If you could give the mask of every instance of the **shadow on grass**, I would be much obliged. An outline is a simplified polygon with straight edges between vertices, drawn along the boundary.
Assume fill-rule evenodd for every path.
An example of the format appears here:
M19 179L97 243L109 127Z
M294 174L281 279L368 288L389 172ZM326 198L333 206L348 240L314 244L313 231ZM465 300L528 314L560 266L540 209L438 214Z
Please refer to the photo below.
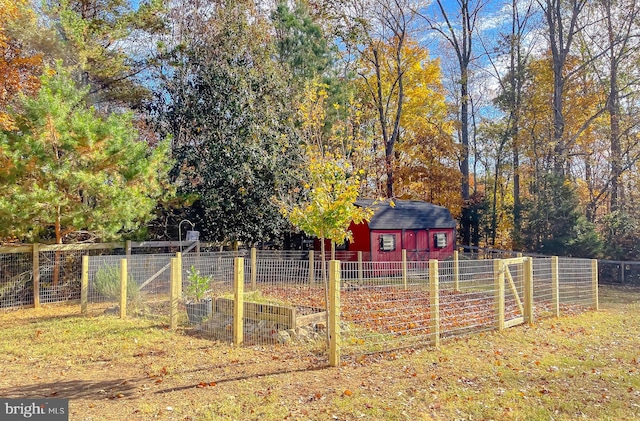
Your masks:
M180 391L202 387L208 385L217 385L231 382L270 377L274 377L280 375L287 375L295 373L305 373L323 370L330 368L328 364L319 365L310 367L302 367L294 369L286 369L266 370L244 375L219 377L215 377L201 383L166 388L161 390L156 390L154 394L163 394L171 392Z

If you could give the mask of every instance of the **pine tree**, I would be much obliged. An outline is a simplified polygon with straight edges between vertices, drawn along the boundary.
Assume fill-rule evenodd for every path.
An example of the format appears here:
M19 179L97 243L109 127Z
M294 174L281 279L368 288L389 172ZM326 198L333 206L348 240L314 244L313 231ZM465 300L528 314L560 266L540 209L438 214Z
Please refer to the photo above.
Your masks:
M56 70L47 69L41 79L41 88L35 98L21 96L19 107L9 113L17 128L0 130L0 160L2 167L0 178L3 188L0 194L0 236L12 236L27 240L64 242L81 231L102 240L111 240L133 231L150 219L159 198L172 191L165 183L168 166L167 158L168 144L162 141L151 151L146 143L140 142L130 114L114 115L102 118L84 102L88 89L77 89L68 72L59 65Z

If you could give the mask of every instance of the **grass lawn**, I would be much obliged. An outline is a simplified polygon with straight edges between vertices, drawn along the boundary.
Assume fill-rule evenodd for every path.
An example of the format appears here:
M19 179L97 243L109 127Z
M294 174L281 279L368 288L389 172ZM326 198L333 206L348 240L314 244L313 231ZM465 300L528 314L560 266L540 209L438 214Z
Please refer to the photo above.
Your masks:
M100 314L80 318L79 307L53 306L0 313L0 398L41 397L70 398L70 420L373 420L511 420L640 419L640 289L601 287L601 310L558 319L538 320L533 327L521 326L502 332L485 333L444 341L439 349L426 348L346 360L339 368L327 368L327 356L313 349L291 346L235 348L228 344L214 342L181 331L173 332L153 322L137 319L123 320Z

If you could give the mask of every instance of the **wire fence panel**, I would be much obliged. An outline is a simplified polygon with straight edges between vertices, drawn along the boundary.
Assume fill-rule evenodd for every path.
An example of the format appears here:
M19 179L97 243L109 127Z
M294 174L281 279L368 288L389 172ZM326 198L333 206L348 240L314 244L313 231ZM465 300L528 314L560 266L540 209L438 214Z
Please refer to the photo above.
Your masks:
M232 252L207 252L205 253L192 253L182 255L182 284L183 296L188 298L190 287L196 274L208 278L208 286L206 295L210 297L233 293L234 269L234 259L239 254Z
M271 343L311 343L322 348L325 347L327 331L325 284L322 277L321 262L309 262L309 253L305 251L295 251L287 254L257 253L255 284L250 284L245 276L245 282L250 291L245 297L258 305L245 303L249 314L244 317L260 319L259 321L249 320L248 337L250 342L261 341ZM260 305L260 300L266 300L266 305ZM314 270L310 271L312 263Z
M68 251L42 251L39 253L40 291L40 299L41 303L54 303L80 299L80 288L82 256L88 254L88 251L80 250L74 250ZM102 252L100 250L93 252Z
M32 253L28 252L24 253L12 253L0 254L0 309L14 308L33 305L34 301L33 293L33 270Z
M459 261L459 272L458 291L448 287L446 282L440 293L440 304L441 330L443 336L458 336L474 332L479 332L494 329L496 325L496 292L494 274L494 264L492 260ZM445 266L445 273L453 271L453 262L447 262Z
M552 258L535 258L533 261L533 289L534 311L534 316L537 318L549 317L555 315L554 305L553 275Z
M342 285L340 295L341 304L342 338L343 351L345 355L373 353L418 345L429 341L429 321L428 317L429 299L428 266L407 263L405 267L402 262L341 262Z
M640 285L640 262L634 261L618 261L598 260L599 280L600 284L618 284L635 286Z
M594 303L594 292L592 268L593 260L572 258L559 258L559 299L561 304L567 304L573 306L590 308Z
M297 343L312 344L323 349L326 347L326 311L325 290L320 278L316 281L310 276L308 259L293 260L301 254L259 253L255 263L244 257L244 280L242 284L243 316L241 325L235 320L234 295L234 261L238 253L230 252L221 252L187 256L183 256L183 273L187 267L185 291L188 291L195 271L209 279L207 297L210 301L211 307L207 316L203 318L190 320L191 326L215 339L229 341L234 340L234 329L242 329L243 344L274 344ZM185 303L188 313L188 299Z
M139 254L127 256L128 282L128 314L135 316L168 318L170 314L170 273L171 259L176 256L172 254Z
M120 295L120 267L123 256L117 255L109 255L105 256L91 256L88 260L88 285L87 302L91 304L100 303L118 303Z
M256 280L262 287L271 286L276 286L280 284L291 284L304 285L314 281L310 277L309 260L270 260L258 257L256 264ZM251 264L250 260L245 260L245 265L247 265L245 272L250 279L251 274ZM321 263L317 263L318 268Z
M115 252L109 248L67 250L40 250L38 254L38 275L39 303L44 304L72 301L80 299L80 288L82 257L86 255L98 255ZM12 252L0 254L0 308L14 308L34 305L34 261L32 252Z

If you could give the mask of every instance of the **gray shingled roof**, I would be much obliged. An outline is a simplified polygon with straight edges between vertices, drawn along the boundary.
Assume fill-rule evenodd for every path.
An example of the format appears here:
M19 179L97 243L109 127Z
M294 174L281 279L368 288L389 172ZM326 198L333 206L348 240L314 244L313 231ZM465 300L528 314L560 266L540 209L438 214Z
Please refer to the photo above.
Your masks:
M374 214L369 224L370 229L415 229L438 228L456 228L456 222L447 208L429 203L420 201L400 200L394 200L395 207L390 206L389 203L383 203L373 204L374 200L368 199L362 199L355 202L356 206L366 207L370 207L374 210Z

